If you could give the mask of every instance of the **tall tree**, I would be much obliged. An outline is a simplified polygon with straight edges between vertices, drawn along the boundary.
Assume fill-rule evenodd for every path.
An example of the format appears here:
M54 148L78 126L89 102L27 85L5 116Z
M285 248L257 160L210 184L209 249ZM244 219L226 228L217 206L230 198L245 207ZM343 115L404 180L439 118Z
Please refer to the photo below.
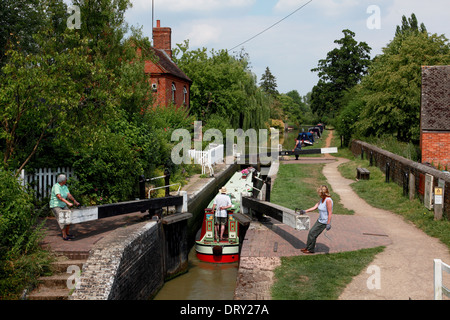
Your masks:
M357 125L361 133L366 136L373 135L380 136L384 134L390 134L396 136L398 140L407 142L419 140L420 130L421 76L423 65L443 65L450 64L450 44L444 35L429 34L424 26L417 28L418 23L414 15L408 20L404 16L402 26L396 36L383 50L383 54L377 57L370 69L368 75L362 82L362 100L364 104Z
M260 85L260 86L262 90L270 95L275 98L279 95L279 93L277 89L277 85L276 78L271 72L269 68L270 67L266 67L265 71L261 78Z
M427 31L426 27L422 22L419 28L418 20L415 14L413 13L410 18L405 17L407 16L402 16L402 22L401 26L397 26L396 31L396 36L407 35L411 33L426 33Z
M350 89L361 81L362 77L366 74L370 63L370 54L371 48L364 42L358 42L354 39L355 33L347 29L343 31L344 37L334 42L340 46L328 53L326 59L319 60L318 67L310 70L319 74L319 82L313 89L311 99L312 97L311 107L312 111L317 113L322 119L325 117L332 118L338 113L341 108L340 101L345 91Z

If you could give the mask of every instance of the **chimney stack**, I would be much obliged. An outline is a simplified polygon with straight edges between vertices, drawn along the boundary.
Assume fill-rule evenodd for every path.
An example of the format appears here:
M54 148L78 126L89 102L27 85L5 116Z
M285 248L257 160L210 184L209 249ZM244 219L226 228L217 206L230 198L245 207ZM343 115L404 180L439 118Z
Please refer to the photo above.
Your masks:
M161 49L165 51L169 56L172 60L171 38L171 28L166 27L162 28L160 25L160 20L157 20L157 24L156 28L153 28L153 47L156 49Z

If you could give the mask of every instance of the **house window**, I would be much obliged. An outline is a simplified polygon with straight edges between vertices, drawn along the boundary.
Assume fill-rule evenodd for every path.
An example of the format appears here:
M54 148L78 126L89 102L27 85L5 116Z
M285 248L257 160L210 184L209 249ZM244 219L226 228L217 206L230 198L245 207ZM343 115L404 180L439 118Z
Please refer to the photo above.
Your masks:
M183 88L183 104L186 104L187 100L187 90L185 86Z
M172 102L175 103L176 89L175 83L172 83Z

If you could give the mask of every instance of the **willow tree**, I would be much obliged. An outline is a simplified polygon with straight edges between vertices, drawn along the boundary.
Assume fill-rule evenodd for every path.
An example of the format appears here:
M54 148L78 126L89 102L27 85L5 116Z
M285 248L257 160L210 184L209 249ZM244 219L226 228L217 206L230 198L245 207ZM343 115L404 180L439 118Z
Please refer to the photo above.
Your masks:
M180 68L193 80L190 93L191 113L206 123L212 119L221 119L222 123L230 128L255 129L263 128L269 117L270 111L270 101L256 84L256 78L249 69L248 58L231 56L226 50L212 50L208 53L206 48L189 51L188 40L183 44L178 44L175 53L175 60Z

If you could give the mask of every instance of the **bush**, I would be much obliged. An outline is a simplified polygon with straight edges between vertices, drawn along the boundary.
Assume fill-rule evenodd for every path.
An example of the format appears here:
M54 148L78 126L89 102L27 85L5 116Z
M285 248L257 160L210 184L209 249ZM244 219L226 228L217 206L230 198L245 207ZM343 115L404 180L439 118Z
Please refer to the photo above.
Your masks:
M71 181L70 191L81 200L82 205L96 205L130 200L133 196L137 184L138 178L142 173L142 167L139 161L136 160L136 153L126 145L125 138L116 134L110 134L106 137L101 139L88 151L75 161L73 167L77 177L77 181Z
M18 182L12 174L0 168L0 299L14 299L18 298L22 291L41 274L49 269L49 254L39 247L39 242L42 237L42 226L36 226L37 219L34 213L32 198Z
M4 255L4 247L8 249L19 246L17 249L19 253L23 248L19 244L26 244L31 236L30 230L34 223L32 197L25 192L24 188L20 185L15 177L10 173L0 168L0 246L2 249L0 255Z

